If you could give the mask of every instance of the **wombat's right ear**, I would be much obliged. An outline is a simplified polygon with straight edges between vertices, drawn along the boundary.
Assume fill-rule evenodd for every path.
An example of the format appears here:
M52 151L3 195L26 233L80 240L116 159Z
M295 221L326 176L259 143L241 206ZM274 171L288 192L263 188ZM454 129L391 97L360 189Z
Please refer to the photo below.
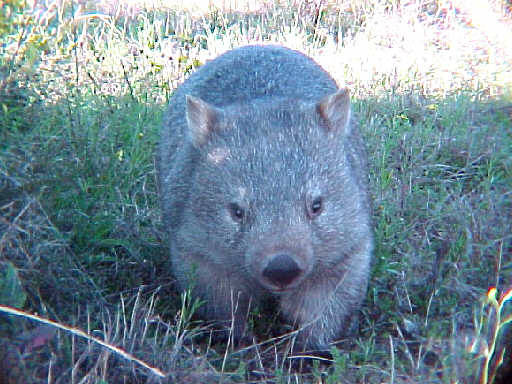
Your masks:
M349 132L351 112L350 107L350 96L348 88L342 88L335 93L325 97L317 103L316 107L317 111L327 123L329 130L334 132L338 131L344 134L350 133Z
M186 116L190 134L194 145L199 148L201 146L207 141L210 134L213 130L216 123L221 112L220 110L211 105L199 98L190 95L186 95Z

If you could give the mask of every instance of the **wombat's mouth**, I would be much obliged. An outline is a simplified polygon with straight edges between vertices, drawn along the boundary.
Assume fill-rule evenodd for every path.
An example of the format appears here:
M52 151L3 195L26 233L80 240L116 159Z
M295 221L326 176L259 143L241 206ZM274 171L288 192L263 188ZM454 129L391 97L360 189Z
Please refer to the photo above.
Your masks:
M267 289L270 293L278 295L280 294L284 294L288 292L293 290L297 286L288 286L283 288L279 288L275 287L271 288L267 286Z
M260 282L263 286L264 288L273 293L284 293L294 289L302 282L302 274L291 282L289 283L280 282L280 283L273 282L263 277L260 278Z

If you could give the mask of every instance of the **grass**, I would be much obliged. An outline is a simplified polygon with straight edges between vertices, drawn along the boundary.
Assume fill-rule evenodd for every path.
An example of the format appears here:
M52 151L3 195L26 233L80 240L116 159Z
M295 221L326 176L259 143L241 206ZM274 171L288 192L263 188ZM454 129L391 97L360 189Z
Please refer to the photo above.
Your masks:
M176 6L99 3L50 2L47 10L10 0L1 4L0 41L0 304L50 319L115 346L169 375L165 380L116 352L78 335L5 314L0 317L0 375L5 382L50 383L252 382L301 383L445 383L488 382L505 383L510 371L511 336L507 329L511 304L486 293L493 286L503 295L512 283L512 136L510 3L477 1L471 10L460 1L355 1L323 2L320 6L307 2L261 2L250 12L198 7L189 11ZM172 90L200 65L229 48L257 42L274 42L298 49L312 56L354 94L354 108L369 149L376 243L371 283L355 335L332 350L332 361L290 355L288 347L294 333L267 307L253 312L249 320L257 339L240 350L214 341L214 327L193 315L196 302L175 290L168 263L165 234L161 224L154 170L154 148L158 140L162 113Z

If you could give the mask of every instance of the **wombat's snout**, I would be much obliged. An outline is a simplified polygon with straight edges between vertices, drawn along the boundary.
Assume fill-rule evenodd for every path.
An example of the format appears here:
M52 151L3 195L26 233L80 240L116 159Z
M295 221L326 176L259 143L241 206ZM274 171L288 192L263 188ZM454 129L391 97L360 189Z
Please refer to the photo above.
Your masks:
M281 253L270 258L268 263L262 272L262 276L272 285L277 287L280 289L284 289L293 283L303 272L294 258L287 254Z

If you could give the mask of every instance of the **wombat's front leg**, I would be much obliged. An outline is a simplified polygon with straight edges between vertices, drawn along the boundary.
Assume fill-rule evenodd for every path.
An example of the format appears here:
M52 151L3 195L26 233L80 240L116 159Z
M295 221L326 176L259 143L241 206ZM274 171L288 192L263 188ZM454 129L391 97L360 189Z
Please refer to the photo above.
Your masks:
M301 330L299 336L300 345L306 349L325 350L329 348L328 344L334 341L342 335L347 334L354 316L354 309L358 307L365 295L367 282L364 274L358 276L357 270L345 272L341 271L330 276L325 276L320 280L314 280L308 281L296 291L281 298L281 307L283 314Z
M250 296L247 289L241 280L232 276L227 276L225 270L220 269L212 263L202 260L200 264L190 264L179 278L182 289L191 288L195 296L200 298L203 302L199 309L199 313L206 318L220 322L224 330L220 334L220 339L227 339L231 331L232 333L232 338L237 344L244 335L247 316L249 310Z

